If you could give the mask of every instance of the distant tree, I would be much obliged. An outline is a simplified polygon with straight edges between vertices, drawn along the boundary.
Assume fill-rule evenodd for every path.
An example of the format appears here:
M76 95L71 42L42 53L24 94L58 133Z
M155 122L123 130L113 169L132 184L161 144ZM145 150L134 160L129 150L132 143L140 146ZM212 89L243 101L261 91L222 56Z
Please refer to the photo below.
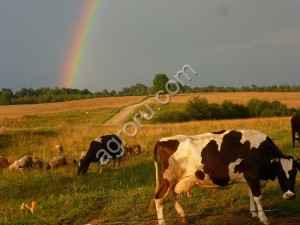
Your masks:
M17 98L21 98L27 96L28 95L28 91L27 88L22 88L21 90L17 91L16 91L15 95Z
M104 97L108 97L110 95L108 90L106 89L105 88L102 92L102 96Z
M86 95L88 95L93 94L87 89L85 89L81 91L81 94Z
M8 105L12 103L14 96L14 95L11 89L7 88L3 88L0 93L0 105Z
M153 81L153 91L154 93L152 94L156 94L159 90L160 92L160 90L165 91L165 87L166 83L170 80L169 79L166 74L156 74Z

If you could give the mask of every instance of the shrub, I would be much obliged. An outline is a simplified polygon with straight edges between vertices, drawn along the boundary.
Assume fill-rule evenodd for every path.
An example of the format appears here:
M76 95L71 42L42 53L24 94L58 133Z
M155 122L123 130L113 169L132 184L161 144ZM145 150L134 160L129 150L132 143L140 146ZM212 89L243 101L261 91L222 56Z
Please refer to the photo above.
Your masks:
M292 114L292 110L288 109L286 105L281 103L280 102L276 100L271 102L263 100L253 99L252 99L248 101L247 106L248 107L250 116L255 117L262 117L281 116L287 116Z
M233 102L226 100L222 103L221 107L224 109L222 110L224 114L222 119L226 119L241 118L248 118L249 116L249 111L247 107L243 105L231 103Z
M193 96L192 98L188 100L186 107L186 112L189 116L191 120L198 120L209 119L210 115L209 106L208 100L205 98L201 98L198 96Z

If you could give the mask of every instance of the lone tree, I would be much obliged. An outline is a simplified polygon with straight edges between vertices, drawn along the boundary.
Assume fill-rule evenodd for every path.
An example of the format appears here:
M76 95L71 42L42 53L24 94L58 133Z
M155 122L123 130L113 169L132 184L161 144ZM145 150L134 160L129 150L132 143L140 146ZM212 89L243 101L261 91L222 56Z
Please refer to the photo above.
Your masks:
M169 79L166 74L156 74L153 81L153 91L155 95L158 91L161 91L159 90L165 91L165 87L166 83L170 80Z

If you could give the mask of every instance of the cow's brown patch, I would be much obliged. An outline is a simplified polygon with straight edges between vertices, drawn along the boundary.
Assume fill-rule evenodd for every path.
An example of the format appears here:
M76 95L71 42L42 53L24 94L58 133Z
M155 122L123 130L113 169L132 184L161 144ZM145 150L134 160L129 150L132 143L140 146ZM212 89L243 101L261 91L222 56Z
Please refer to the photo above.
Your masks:
M162 181L162 183L158 191L155 193L154 198L156 199L160 199L164 198L167 193L169 189L170 183L167 179L163 178Z
M156 143L155 149L158 153L160 157L162 174L169 166L169 162L168 161L171 155L173 155L176 151L178 147L179 143L179 141L177 140L169 140L167 141L160 141ZM156 151L155 154L154 152L156 159Z
M215 140L211 140L203 149L201 154L202 158L202 164L204 165L203 169L206 174L208 174L212 181L219 186L223 186L227 185L230 180L229 175L229 164L235 161L240 158L246 158L247 153L250 149L250 144L247 140L243 145L240 141L242 137L242 132L232 131L225 135L224 136L220 148Z
M199 170L198 169L195 173L196 178L200 180L204 180L205 175L203 171Z

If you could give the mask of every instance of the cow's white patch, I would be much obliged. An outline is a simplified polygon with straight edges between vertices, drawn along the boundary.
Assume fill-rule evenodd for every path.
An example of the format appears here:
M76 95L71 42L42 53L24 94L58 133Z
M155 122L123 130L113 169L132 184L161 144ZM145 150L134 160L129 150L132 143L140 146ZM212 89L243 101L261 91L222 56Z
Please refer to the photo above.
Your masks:
M230 132L232 131L230 130L226 130L224 133L220 134L211 134L211 140L213 140L217 143L218 147L218 150L221 151L221 147L223 140L224 136Z
M287 178L289 178L289 171L291 171L293 166L293 159L285 159L281 158L280 161L280 162L285 173Z
M266 134L263 133L259 131L255 130L243 130L239 131L242 132L242 138L240 142L243 144L247 141L251 142L250 143L250 148L254 148L258 149L261 143L266 140L267 137Z
M93 140L100 143L102 142L102 138L100 137L96 138Z
M158 141L163 142L165 142L171 140L176 140L180 142L184 141L188 136L184 135L175 135L177 136L167 137L162 138Z
M238 159L234 162L230 163L228 167L229 168L229 172L230 182L232 184L241 182L245 182L246 181L244 177L244 174L242 173L234 172L235 166L239 165L239 164L244 160L240 158Z

